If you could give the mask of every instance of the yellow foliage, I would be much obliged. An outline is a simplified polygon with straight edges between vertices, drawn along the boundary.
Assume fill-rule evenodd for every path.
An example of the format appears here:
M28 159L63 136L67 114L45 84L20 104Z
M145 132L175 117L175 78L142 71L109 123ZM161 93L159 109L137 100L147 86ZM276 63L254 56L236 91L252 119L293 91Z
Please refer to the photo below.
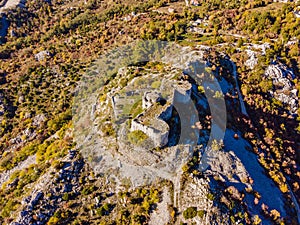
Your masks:
M288 192L288 186L285 184L280 184L279 186L281 191L284 193Z
M47 225L55 225L59 223L59 219L56 217L51 217L47 223Z
M280 214L276 209L272 209L274 210L271 210L271 214L274 220L278 220L276 219L280 218Z

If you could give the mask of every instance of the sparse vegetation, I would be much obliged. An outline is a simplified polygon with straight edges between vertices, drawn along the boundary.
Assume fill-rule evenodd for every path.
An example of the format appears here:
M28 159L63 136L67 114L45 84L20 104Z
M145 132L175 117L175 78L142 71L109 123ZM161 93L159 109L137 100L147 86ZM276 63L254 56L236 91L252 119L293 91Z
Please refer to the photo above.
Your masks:
M203 51L203 56L209 66L205 68L206 72L213 73L220 82L226 82L234 88L224 95L228 112L228 127L236 130L243 131L236 141L244 139L250 143L249 151L255 153L265 172L275 183L289 202L290 186L297 200L300 196L300 187L299 161L297 154L300 131L300 111L298 106L298 115L291 115L289 105L275 98L276 89L280 91L282 84L274 85L271 79L264 77L265 69L273 62L283 63L295 76L289 79L300 94L299 67L299 47L300 31L299 20L294 13L299 3L292 2L282 3L269 0L241 1L223 0L207 1L199 1L199 6L185 6L183 1L170 1L162 0L138 1L58 0L48 1L26 1L24 8L16 7L5 14L10 25L6 36L0 38L0 173L7 174L0 189L0 224L9 224L16 219L27 203L21 203L27 195L31 195L37 183L42 179L49 178L57 188L65 189L64 182L71 178L60 179L57 171L63 171L70 166L63 162L69 151L81 145L73 141L72 106L76 88L82 76L98 57L109 50L137 39L174 41L184 46L191 46L196 49L202 44L212 49ZM58 196L60 200L55 203L55 211L47 220L47 224L147 224L161 199L161 185L157 189L150 185L128 191L127 182L119 194L114 193L115 183L102 175L91 175L85 167L82 172L78 173L76 191L69 190ZM138 65L130 65L123 77L114 70L99 83L99 101L108 108L96 115L101 119L98 124L99 138L117 138L109 93L112 89L122 88L135 78L144 76L145 72L151 70L155 74L166 74L166 64L158 62L146 62ZM226 208L231 222L244 221L248 224L260 224L266 218L276 224L297 224L293 210L287 213L285 218L275 209L263 209L264 214L254 215L246 211L242 200L235 199L220 188L220 192L224 195L222 207ZM229 57L236 63L239 83L249 116L242 115L238 108L236 89L231 66L226 58ZM211 127L209 113L202 105L198 104L200 124L198 128L201 142L207 137ZM175 207L171 209L173 223L182 212L184 219L203 218L212 212L202 209L197 212L197 207L190 207L180 213ZM206 176L198 170L199 156L195 154L182 168L183 178L180 182L188 182L184 179L190 174L196 177ZM269 44L262 55L262 49L256 49L258 63L252 70L244 64L249 58L245 51L254 44ZM127 140L134 145L140 145L149 138L143 131L133 131L128 133ZM143 112L141 101L133 103L124 110L133 118ZM193 83L197 98L192 101L201 103L204 97L204 87ZM9 173L32 155L36 156L36 163ZM222 195L212 191L206 197L215 203L219 201ZM38 188L46 192L45 201L52 198L50 187L41 185ZM159 89L162 82L160 78L148 84L150 89ZM223 151L224 144L213 140L212 150ZM250 187L243 195L255 195L256 199L262 202L259 195ZM142 79L136 79L133 86L137 89L144 84ZM153 116L161 105L157 104L149 113L149 117ZM222 93L216 92L214 96L215 100L223 98ZM42 221L37 212L32 221ZM0 15L0 30L4 27L2 22L3 15ZM178 80L182 79L182 73L173 76ZM219 177L215 176L218 185L223 187ZM38 55L44 51L48 53L39 59ZM190 31L192 27L197 28L199 33ZM91 77L96 77L97 72L91 71ZM142 46L135 53L139 53L144 50ZM171 124L179 123L174 117ZM165 148L159 148L156 152L163 152ZM33 207L33 211L42 207Z
M130 142L131 143L136 145L140 144L148 138L148 136L143 132L139 130L137 130L130 132L128 135L128 139Z
M197 214L197 208L195 207L191 207L187 208L184 212L183 210L183 217L186 219L190 219L194 218Z

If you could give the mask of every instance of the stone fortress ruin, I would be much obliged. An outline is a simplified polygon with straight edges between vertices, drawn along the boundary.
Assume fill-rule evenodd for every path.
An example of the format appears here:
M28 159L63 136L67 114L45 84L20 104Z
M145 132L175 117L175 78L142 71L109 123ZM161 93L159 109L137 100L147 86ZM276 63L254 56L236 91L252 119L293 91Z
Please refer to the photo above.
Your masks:
M184 104L189 102L191 99L192 85L189 81L175 78L173 77L182 72L175 69L164 75L164 77L160 74L150 74L134 78L123 88L116 89L108 94L112 105L113 112L115 119L115 123L122 127L127 120L131 121L129 127L127 128L129 132L137 131L141 131L148 136L148 140L152 142L151 146L156 147L162 147L167 145L170 131L170 128L166 121L171 119L174 107L174 103ZM126 73L126 69L120 69L119 72L123 77ZM138 107L138 114L132 113L132 111L136 111Z
M130 130L133 131L139 130L145 133L153 142L155 147L161 147L165 146L168 142L169 131L170 129L168 125L165 121L169 120L172 117L173 105L174 102L187 103L190 99L191 94L192 90L192 85L187 81L182 81L168 80L168 83L162 86L163 88L162 92L167 91L170 95L168 101L161 95L164 93L160 93L156 90L152 91L146 91L142 98L142 107L144 111L132 120Z

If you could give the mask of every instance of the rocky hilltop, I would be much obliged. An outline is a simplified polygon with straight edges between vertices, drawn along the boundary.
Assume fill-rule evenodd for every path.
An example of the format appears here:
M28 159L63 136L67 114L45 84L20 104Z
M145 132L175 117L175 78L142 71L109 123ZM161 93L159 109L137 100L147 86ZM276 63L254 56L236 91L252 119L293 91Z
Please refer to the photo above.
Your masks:
M189 224L264 224L300 224L300 124L299 96L300 90L299 1L247 0L243 1L149 0L100 1L96 0L38 0L28 1L0 0L0 224L25 225L29 224L62 225L98 224L102 225Z

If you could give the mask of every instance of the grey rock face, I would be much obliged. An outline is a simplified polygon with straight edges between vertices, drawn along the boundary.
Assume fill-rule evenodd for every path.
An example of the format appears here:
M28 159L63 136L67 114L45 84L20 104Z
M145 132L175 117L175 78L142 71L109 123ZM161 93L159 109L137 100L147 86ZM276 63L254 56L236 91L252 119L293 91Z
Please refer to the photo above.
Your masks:
M78 177L84 165L83 159L75 159L77 154L75 150L71 150L68 155L65 159L63 169L60 170L57 178L56 179L52 177L48 174L44 174L43 176L35 186L35 189L31 193L31 194L22 200L22 210L19 214L15 222L12 222L11 225L43 224L47 224L47 222L57 209L59 204L63 201L62 197L64 193L72 192L76 195L79 191ZM34 220L34 216L38 217L38 221ZM74 160L70 161L70 156ZM62 183L64 185L57 185Z
M246 50L246 52L249 58L245 63L245 65L252 69L254 69L258 62L258 60L254 51L250 50Z
M293 114L297 113L298 105L297 89L295 87L292 81L295 77L291 69L289 69L286 65L279 63L274 63L269 66L265 72L265 76L271 79L272 79L274 89L270 92L274 97L283 103L289 105L291 114Z
M47 51L42 51L36 54L35 55L35 59L38 61L42 61L43 60L48 56L50 56L50 53Z

